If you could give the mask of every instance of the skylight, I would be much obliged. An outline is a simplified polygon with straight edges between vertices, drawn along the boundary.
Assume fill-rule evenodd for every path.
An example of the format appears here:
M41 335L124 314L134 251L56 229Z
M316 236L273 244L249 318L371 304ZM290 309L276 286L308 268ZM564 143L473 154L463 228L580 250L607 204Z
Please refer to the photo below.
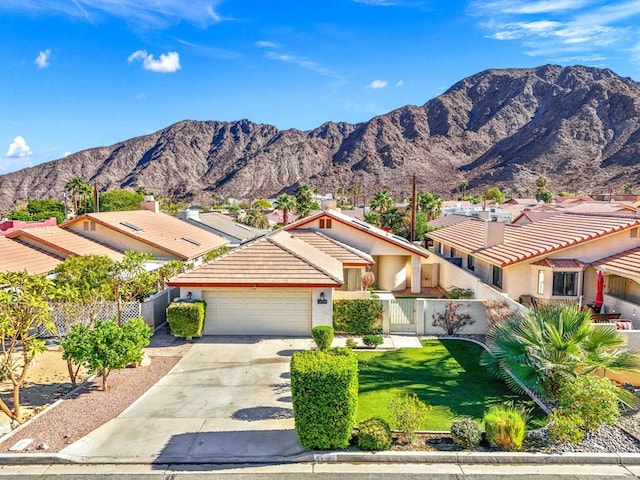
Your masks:
M129 228L137 232L141 232L145 231L140 227L132 223L125 221L121 221L120 224Z
M192 244L197 246L201 246L201 243L196 240L193 239L189 237L182 237L182 239Z

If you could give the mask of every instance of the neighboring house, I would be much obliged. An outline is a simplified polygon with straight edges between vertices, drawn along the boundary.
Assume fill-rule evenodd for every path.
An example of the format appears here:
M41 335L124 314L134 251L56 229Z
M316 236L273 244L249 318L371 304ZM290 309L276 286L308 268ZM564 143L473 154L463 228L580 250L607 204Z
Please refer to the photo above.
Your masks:
M32 228L48 226L54 226L58 223L55 217L51 217L46 219L37 221L26 221L3 219L0 223L0 236L7 235L16 231L21 230Z
M269 230L256 229L238 222L232 217L215 212L202 212L194 208L178 211L178 218L190 224L198 227L226 239L229 243L230 247L234 248L253 239L266 234Z
M567 212L522 225L504 224L473 219L455 224L426 234L434 243L434 252L438 254L437 260L440 265L441 280L465 288L474 288L474 279L489 286L514 300L531 297L541 303L556 302L574 302L593 303L596 291L596 268L605 267L605 281L611 294L621 295L623 281L615 280L614 275L626 278L625 291L635 299L640 285L632 272L638 267L636 250L640 245L640 217L626 214L579 214ZM624 262L632 263L618 273L614 274L613 261L620 268ZM631 317L635 306L626 305L623 315ZM456 263L460 268L452 267ZM443 285L446 289L452 285Z
M192 262L196 265L202 263L205 254L227 244L226 239L158 211L156 202L143 202L142 206L149 203L155 203L155 210L145 210L110 212L90 213L79 216L62 224L62 228L105 244L122 251L131 250L150 253L159 261L178 260Z
M343 285L343 263L302 240L293 237L284 231L278 231L240 247L206 264L172 279L168 285L180 287L182 297L206 300L205 335L275 335L308 336L315 325L332 324L332 290Z
M113 260L118 261L122 260L123 256L122 252L102 243L77 234L72 231L65 230L57 226L45 227L33 228L26 230L21 230L8 235L7 238L18 240L24 244L62 258L65 259L70 256L90 255L90 254L107 256Z
M64 260L63 258L27 244L17 239L12 239L0 236L0 272L18 272L26 270L30 274L48 274L59 264Z
M283 210L274 210L265 214L271 226L281 225L284 223ZM290 224L294 222L298 219L298 215L294 212L289 211L287 214L287 223Z
M195 269L170 280L169 285L180 287L181 296L202 299L208 302L204 333L215 335L235 334L250 335L309 335L312 327L318 325L332 325L332 306L335 290L341 290L340 299L351 292L355 298L362 294L362 273L370 268L376 276L378 288L396 291L405 289L408 284L414 286L420 291L421 262L428 257L427 251L380 229L332 210L327 210L303 219L282 229L243 245L225 255Z
M320 232L326 236L367 254L371 256L374 262L372 269L376 279L377 290L400 291L410 288L412 293L417 293L421 292L422 263L426 263L429 253L424 249L411 243L405 239L387 232L362 221L353 218L334 210L325 210L314 214L284 227L285 230L295 234L295 230L304 229Z

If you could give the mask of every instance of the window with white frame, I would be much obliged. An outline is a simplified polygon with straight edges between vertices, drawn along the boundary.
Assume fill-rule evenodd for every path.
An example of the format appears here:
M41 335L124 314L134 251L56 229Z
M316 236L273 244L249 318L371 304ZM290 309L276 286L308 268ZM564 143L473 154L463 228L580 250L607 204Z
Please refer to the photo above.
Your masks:
M537 283L537 294L540 295L544 295L544 280L545 274L544 270L538 270Z

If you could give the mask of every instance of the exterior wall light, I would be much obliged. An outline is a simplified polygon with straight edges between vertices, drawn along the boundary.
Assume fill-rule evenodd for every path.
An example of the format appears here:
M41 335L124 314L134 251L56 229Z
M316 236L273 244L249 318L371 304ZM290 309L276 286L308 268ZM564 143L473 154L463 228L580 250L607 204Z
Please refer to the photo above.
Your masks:
M321 292L318 299L317 298L317 303L320 304L327 304L328 302L327 298L325 297L324 292Z

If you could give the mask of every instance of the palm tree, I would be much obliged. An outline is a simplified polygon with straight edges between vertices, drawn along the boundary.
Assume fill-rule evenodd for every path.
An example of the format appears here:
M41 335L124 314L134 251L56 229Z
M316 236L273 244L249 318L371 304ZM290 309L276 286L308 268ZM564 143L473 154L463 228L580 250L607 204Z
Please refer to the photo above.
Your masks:
M424 212L427 216L428 220L432 220L439 217L442 209L442 200L439 195L426 192L418 192L417 197L417 203L421 212Z
M260 210L253 209L255 210L249 210L242 220L239 221L244 224L250 226L254 228L263 229L269 228L269 222L265 214Z
M79 207L79 198L86 182L79 177L72 177L65 185L64 189L72 194L72 198L74 205L74 210L76 215Z
M93 188L90 183L84 182L83 183L79 188L78 193L80 195L84 202L84 209L83 213L87 214L87 208L88 200L91 196L93 192Z
M288 225L288 213L296 208L297 204L294 196L284 193L278 197L274 203L274 207L277 209L282 210L283 214L283 225Z
M363 186L359 184L354 184L351 188L351 192L353 195L353 204L354 208L357 207L358 203L358 196L362 194L363 192Z
M370 205L373 210L376 210L382 215L394 206L394 200L386 188L377 192L374 197Z
M595 328L591 323L590 313L574 307L565 307L553 305L537 308L509 318L493 326L487 335L487 340L491 353L484 353L480 364L489 367L494 374L503 378L516 391L523 391L513 375L527 388L542 394L555 400L562 385L581 374L604 372L608 370L618 371L633 369L640 365L640 358L632 351L623 347L624 340L615 329L603 327ZM621 400L626 401L622 393Z

